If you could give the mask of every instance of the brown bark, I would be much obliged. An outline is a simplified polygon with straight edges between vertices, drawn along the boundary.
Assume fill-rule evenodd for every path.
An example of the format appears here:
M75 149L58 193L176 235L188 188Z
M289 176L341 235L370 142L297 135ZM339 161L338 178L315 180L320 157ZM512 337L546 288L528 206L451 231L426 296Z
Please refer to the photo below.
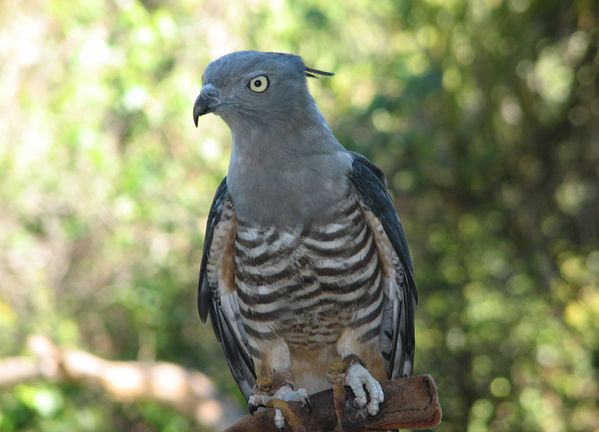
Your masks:
M441 422L441 410L438 398L436 385L431 375L421 375L381 383L385 396L385 401L380 407L380 413L376 416L370 416L365 409L353 409L353 394L349 388L345 387L345 403L342 419L343 432L356 432L372 430L382 430L406 428L415 429L426 429L436 427ZM300 402L288 402L288 409L292 411L294 418L299 420L299 427L294 431L286 421L284 432L326 432L336 430L337 422L337 416L335 412L332 389L311 396L312 413L307 407L302 407ZM274 425L274 409L268 409L244 417L224 432L280 432Z

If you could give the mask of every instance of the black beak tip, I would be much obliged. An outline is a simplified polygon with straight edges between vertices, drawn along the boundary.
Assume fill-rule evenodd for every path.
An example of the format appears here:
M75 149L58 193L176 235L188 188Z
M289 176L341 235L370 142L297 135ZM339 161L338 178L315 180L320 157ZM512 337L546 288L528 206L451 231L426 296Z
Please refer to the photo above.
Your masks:
M196 99L193 108L193 118L196 129L198 126L199 118L204 112L203 101L200 93Z

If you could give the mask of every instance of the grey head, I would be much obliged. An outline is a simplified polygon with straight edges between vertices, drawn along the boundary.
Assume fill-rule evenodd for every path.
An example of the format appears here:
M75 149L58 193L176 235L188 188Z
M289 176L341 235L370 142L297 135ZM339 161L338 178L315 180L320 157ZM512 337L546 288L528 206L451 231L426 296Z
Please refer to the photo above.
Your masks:
M228 189L240 218L257 220L267 224L294 221L294 225L301 224L331 203L344 189L339 187L351 165L351 157L335 138L309 92L306 78L333 74L306 67L301 57L289 54L251 51L242 51L226 55L209 64L202 77L203 87L194 104L193 115L197 127L198 117L212 112L224 120L232 131L233 145L227 181Z
M203 74L203 88L194 105L193 115L196 126L200 116L212 112L222 117L234 133L238 132L247 133L247 127L280 127L281 122L287 123L296 114L305 114L306 107L314 106L314 102L307 88L306 77L334 74L306 67L301 57L292 54L251 51L241 51L226 55L210 63Z

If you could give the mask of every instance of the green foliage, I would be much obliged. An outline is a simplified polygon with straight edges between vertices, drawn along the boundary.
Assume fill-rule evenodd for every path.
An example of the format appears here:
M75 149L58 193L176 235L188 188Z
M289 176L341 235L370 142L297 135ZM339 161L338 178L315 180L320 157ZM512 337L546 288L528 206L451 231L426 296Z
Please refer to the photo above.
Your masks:
M599 429L599 240L599 69L597 9L593 2L524 0L331 1L169 2L122 0L107 3L81 0L0 4L0 356L23 354L26 336L38 332L113 359L167 360L205 371L224 389L239 397L210 328L200 326L195 309L195 285L206 215L216 186L226 172L230 138L222 122L207 118L194 130L191 113L203 69L215 57L237 49L281 50L301 54L310 66L335 72L336 76L309 83L338 138L349 148L366 154L385 170L410 240L421 301L417 316L417 373L431 372L439 384L444 414L443 431L583 431ZM0 430L137 430L187 431L195 428L188 420L155 405L110 403L94 390L55 384L22 384L0 395Z

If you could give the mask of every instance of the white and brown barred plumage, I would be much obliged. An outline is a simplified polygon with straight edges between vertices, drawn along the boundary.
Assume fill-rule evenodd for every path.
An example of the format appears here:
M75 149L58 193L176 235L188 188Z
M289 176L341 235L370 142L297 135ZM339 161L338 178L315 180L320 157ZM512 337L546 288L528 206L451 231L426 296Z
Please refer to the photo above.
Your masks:
M339 339L344 328L348 326L359 330L361 342L366 343L378 336L383 302L383 288L380 261L376 254L376 243L352 190L348 190L348 194L333 214L331 224L313 224L308 227L279 232L275 226L256 228L237 219L237 235L235 241L235 266L236 286L241 314L249 337L250 354L256 356L257 347L252 339L271 339L281 334L289 347L295 349L314 349L334 343ZM362 315L357 321L352 318L359 309Z

